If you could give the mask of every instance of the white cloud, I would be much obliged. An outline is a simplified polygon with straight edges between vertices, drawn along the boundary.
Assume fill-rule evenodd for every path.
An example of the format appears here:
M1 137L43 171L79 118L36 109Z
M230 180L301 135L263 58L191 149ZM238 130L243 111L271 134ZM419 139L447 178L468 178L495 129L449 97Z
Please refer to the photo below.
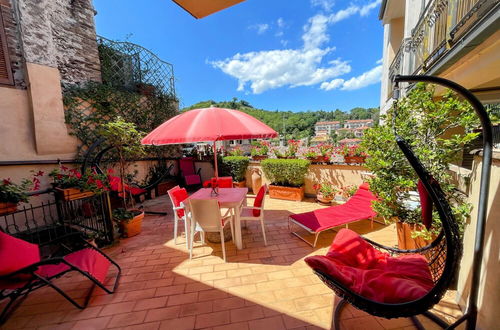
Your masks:
M339 58L322 65L325 57L334 51L336 47L323 47L330 39L327 32L328 26L357 14L364 16L379 4L381 0L374 0L370 3L363 6L352 5L347 8L327 15L319 14L310 18L303 29L303 47L296 49L281 49L249 52L241 54L239 53L225 59L216 61L208 61L212 66L233 77L238 80L238 91L244 91L248 84L253 94L258 94L267 90L287 86L291 87L308 86L319 84L321 89L328 90L339 88L343 90L348 90L360 88L376 82L380 80L380 73L372 72L375 68L358 77L346 80L337 78L352 71L348 61ZM281 17L275 22L280 29L286 26L285 21ZM258 24L262 26L262 34L269 28L269 24ZM289 42L285 40L279 40L285 48ZM279 31L275 35L280 38L284 34Z
M334 1L332 0L311 0L311 5L314 7L319 7L328 12L332 9L334 5Z
M344 82L341 89L344 90L354 90L358 89L377 83L381 80L382 70L382 65L378 65L367 72L365 72L359 76L350 79Z
M256 29L258 34L262 34L266 32L269 28L269 25L267 24L255 24L248 27L250 29Z
M340 79L335 79L328 82L323 82L319 88L327 91L340 88L342 90L353 90L360 89L373 84L377 83L381 80L382 70L382 65L379 64L379 60L377 62L378 65L368 71L363 73L357 77L353 77L348 80Z

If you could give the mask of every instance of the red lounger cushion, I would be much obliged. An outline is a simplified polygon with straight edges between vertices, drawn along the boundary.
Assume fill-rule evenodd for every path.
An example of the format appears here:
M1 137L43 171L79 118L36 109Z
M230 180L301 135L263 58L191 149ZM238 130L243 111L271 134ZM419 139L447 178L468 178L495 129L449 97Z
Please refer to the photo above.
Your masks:
M97 251L91 248L87 248L69 254L64 257L64 260L78 268L86 272L103 284L104 284L109 268L111 264L109 260ZM40 275L49 278L65 272L69 270L69 266L62 263L61 264L51 265L45 265L39 268L37 272Z
M40 261L40 254L38 245L30 243L7 234L0 231L0 276L9 274L36 263Z
M359 188L357 192L344 204L321 209L315 211L292 215L290 217L309 229L314 232L318 232L348 223L364 219L368 219L376 216L376 213L372 209L371 202L377 199L375 196L369 189L368 184L364 183Z
M351 230L342 229L337 234L326 256L313 256L305 259L306 263L312 268L327 274L352 291L366 298L383 303L400 303L413 301L427 294L434 285L428 266L427 260L422 255L407 255L399 257L393 257L376 249Z
M185 178L186 185L191 185L200 184L201 182L200 176L195 174L196 175L186 175Z

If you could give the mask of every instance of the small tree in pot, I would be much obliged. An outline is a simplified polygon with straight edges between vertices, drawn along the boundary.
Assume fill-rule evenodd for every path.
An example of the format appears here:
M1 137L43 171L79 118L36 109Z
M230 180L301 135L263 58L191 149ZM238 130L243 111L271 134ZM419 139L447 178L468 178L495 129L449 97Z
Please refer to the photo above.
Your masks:
M465 197L457 193L452 182L450 173L448 169L449 163L457 159L464 145L476 138L477 134L472 132L472 128L477 124L473 111L468 103L458 100L453 92L447 91L436 101L434 86L420 83L415 86L408 96L400 100L397 109L397 117L394 109L390 109L383 119L388 123L394 122L397 131L411 146L424 165L439 183L451 202L455 217L460 223L461 228L470 211L470 205L465 201ZM421 209L413 203L411 195L416 189L418 178L396 143L392 127L385 125L366 130L361 146L369 156L366 160L366 166L375 174L369 181L371 190L378 196L379 200L373 203L373 208L378 214L386 219L398 219L398 225L405 223L416 224L417 230L413 232L412 237L420 236L428 240L439 231L440 227L439 217L435 211L433 215L433 227L427 229L421 226Z
M103 125L101 131L101 135L106 138L109 145L115 148L118 156L118 162L120 182L118 195L122 200L124 208L115 210L114 215L116 220L122 228L122 233L128 232L127 226L137 226L136 223L141 223L144 216L144 212L137 210L127 210L127 208L134 206L133 198L128 193L126 187L126 173L128 165L128 160L138 157L144 154L144 149L140 142L145 133L137 130L134 124L126 122L119 116L115 121ZM133 233L138 234L137 229Z

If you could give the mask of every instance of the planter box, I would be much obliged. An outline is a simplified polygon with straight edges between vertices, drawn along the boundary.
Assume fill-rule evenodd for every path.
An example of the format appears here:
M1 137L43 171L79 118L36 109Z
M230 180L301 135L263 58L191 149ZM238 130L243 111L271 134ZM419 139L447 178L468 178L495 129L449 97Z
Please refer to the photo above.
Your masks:
M136 216L131 220L127 222L121 222L119 223L122 235L124 237L129 238L127 237L132 237L137 235L141 232L142 226L142 221L144 217L144 212L142 212Z
M252 156L252 159L255 160L263 160L268 158L268 156L263 155L261 156Z
M305 189L304 186L298 187L299 188L293 187L288 187L282 186L270 185L269 188L269 195L271 198L287 200L295 201L299 201L303 200L304 196Z
M59 188L55 188L57 196L60 198L66 201L68 201L80 199L92 196L94 195L94 193L90 191L81 191L80 189L76 188L64 188L66 189Z
M13 203L10 203L0 202L0 215L2 215L12 213L17 211L17 204Z
M365 163L365 157L357 156L344 156L344 162L349 164L350 163Z
M396 225L398 240L398 247L401 249L415 249L420 248L426 246L432 242L427 240L426 240L421 237L412 238L411 235L413 231L418 231L424 229L423 225L419 224L411 224L397 221Z
M244 181L234 182L233 183L233 187L238 188L245 188L246 186L246 180L242 180Z

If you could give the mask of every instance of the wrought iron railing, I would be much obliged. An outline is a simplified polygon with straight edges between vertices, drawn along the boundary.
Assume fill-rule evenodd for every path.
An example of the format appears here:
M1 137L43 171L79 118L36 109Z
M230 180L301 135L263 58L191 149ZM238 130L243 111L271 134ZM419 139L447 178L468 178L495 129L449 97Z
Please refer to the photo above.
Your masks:
M109 244L113 242L114 238L114 231L110 206L109 197L107 193L91 196L86 198L69 201L64 201L57 198L50 192L46 192L36 205L30 204L26 204L16 211L12 213L6 214L0 216L0 229L8 233L33 243L42 245L48 242L69 234L79 232L97 239L103 244Z
M131 90L137 90L141 93L160 93L175 97L175 86L173 65L162 60L152 52L141 46L128 42L120 42L114 41L98 36L97 40L101 65L101 74L103 83L117 87L122 87Z
M389 79L398 74L402 67L401 63L404 61L408 71L402 73L409 74L420 74L426 72L442 58L456 43L462 36L480 23L482 19L492 12L500 8L500 1L496 0L432 0L428 4L415 27L412 31L412 35L405 48L404 41L401 47L389 68ZM404 48L406 54L400 54Z

